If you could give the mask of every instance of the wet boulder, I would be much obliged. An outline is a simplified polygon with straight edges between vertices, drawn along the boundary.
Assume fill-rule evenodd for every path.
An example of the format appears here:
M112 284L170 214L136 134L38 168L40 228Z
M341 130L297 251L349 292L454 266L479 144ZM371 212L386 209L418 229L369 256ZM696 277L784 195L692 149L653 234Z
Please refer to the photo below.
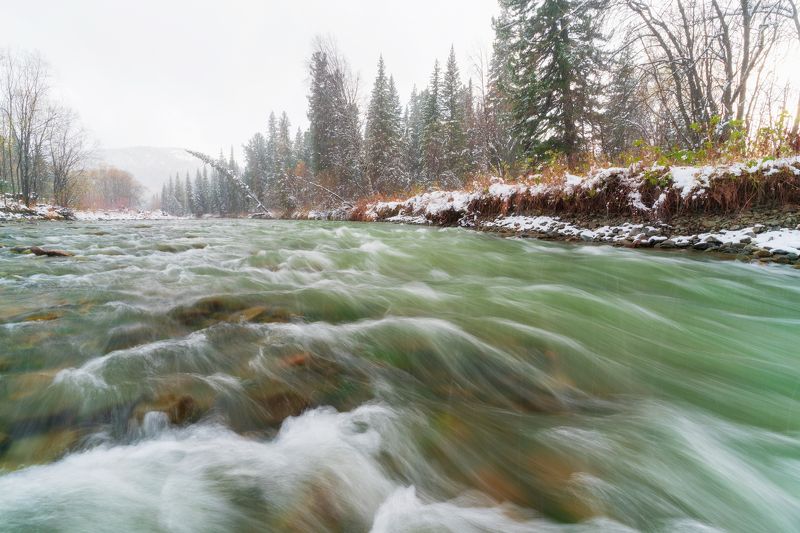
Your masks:
M210 406L205 402L198 401L192 396L185 394L166 393L141 402L136 405L134 409L132 418L136 420L140 425L143 421L145 416L148 412L164 412L172 425L184 425L198 421Z
M40 247L36 246L24 247L26 246L18 246L10 248L11 252L19 254L33 254L38 256L61 257L69 257L74 255L73 253L61 250L44 249Z
M159 336L155 329L144 325L127 325L114 328L110 331L109 336L104 349L105 354L115 351L129 348L158 340Z
M252 297L228 295L203 298L191 304L177 307L167 313L169 317L182 325L192 328L203 328L219 322L255 322L259 323L282 322L287 322L296 317L285 309L271 307L257 301Z

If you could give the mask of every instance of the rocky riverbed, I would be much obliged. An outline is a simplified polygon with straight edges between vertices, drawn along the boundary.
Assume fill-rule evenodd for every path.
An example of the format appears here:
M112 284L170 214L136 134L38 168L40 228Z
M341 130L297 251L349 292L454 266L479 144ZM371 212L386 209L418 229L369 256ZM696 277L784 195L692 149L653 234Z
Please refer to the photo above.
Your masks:
M352 210L350 219L466 227L513 236L566 241L602 243L633 248L689 250L766 263L797 264L800 253L800 186L800 157L779 160L765 160L753 165L726 165L715 167L653 167L645 169L639 163L627 168L598 169L582 177L569 174L543 183L536 175L510 184L497 177L486 187L473 186L471 190L430 191L399 201L376 201Z
M754 212L740 213L729 216L682 217L669 223L641 223L606 219L599 217L567 218L543 216L507 216L485 221L475 221L473 226L479 230L497 232L504 235L576 242L600 243L631 248L653 248L663 250L689 250L762 263L791 264L800 267L800 228L797 211L787 210L762 210Z

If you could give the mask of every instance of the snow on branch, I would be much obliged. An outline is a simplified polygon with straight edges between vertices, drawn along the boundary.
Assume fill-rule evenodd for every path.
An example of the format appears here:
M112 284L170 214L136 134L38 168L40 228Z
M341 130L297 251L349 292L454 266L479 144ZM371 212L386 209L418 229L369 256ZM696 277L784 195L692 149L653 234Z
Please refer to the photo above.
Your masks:
M242 190L249 198L255 202L260 212L269 215L269 213L267 209L252 191L248 185L233 171L212 158L205 154L187 149L186 152L218 171L222 175L228 178Z

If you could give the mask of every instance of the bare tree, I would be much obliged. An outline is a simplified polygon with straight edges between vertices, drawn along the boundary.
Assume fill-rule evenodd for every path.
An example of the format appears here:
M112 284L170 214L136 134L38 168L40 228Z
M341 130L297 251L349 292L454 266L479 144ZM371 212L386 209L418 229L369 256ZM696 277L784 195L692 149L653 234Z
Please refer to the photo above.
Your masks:
M81 199L81 205L96 209L123 209L140 207L142 200L142 196L145 190L143 186L128 172L114 167L106 166L86 171L87 190Z
M55 113L48 101L48 73L42 60L38 55L26 54L15 56L7 54L1 58L0 73L0 114L2 114L7 136L4 136L5 152L10 160L7 164L11 178L12 193L20 193L23 200L28 205L37 196L39 187L43 184L45 165L45 143L55 119Z
M739 121L746 130L752 120L753 100L759 96L759 84L765 79L760 76L770 52L783 34L778 0L683 0L654 4L644 0L626 0L627 5L639 21L633 32L643 58L642 68L648 73L654 95L679 139L691 145L697 144L703 135L696 125L709 126L715 116L720 122L716 135L725 136L732 121Z
M73 112L62 108L57 114L57 118L49 132L48 141L49 166L52 178L53 198L56 203L65 207L74 204L78 199L79 190L78 185L84 170L84 166L90 156L87 144L87 138L84 130L77 125L77 120Z
M800 3L796 0L785 0L780 6L780 13L791 21L794 31L794 36L797 41L797 46L800 46ZM791 132L792 139L796 142L800 144L800 94L798 94L797 106Z

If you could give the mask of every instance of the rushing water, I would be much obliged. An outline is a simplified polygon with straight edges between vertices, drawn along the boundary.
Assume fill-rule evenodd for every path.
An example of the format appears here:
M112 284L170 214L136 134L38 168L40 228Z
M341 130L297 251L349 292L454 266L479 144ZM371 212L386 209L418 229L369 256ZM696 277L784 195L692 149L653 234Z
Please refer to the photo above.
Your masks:
M330 223L245 221L182 221L178 222L11 225L0 227L0 244L61 248L77 254L67 258L28 257L0 249L0 531L9 531L557 531L794 531L800 524L800 272L784 267L766 268L687 255L561 245L495 237L462 230Z

